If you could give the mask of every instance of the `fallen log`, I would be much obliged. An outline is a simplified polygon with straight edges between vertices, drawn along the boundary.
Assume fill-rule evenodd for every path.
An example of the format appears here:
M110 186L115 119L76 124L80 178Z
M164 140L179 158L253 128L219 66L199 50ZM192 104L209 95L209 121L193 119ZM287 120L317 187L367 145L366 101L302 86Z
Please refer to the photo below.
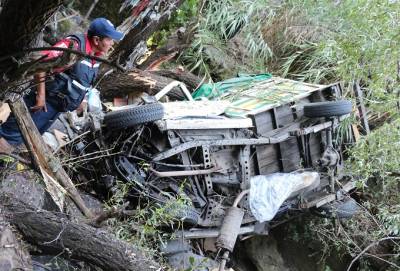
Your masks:
M153 74L154 74L172 79L182 82L190 89L193 91L199 87L202 83L202 79L197 76L187 71L177 69L175 70L159 70L149 71Z
M159 269L159 265L133 245L117 239L110 233L87 225L70 221L67 217L59 213L55 213L43 210L36 209L17 199L10 194L3 192L0 196L0 206L4 211L6 219L12 224L17 227L26 240L39 248L44 252L54 254L58 254L65 252L70 258L83 261L94 265L108 271L140 271L155 270Z
M99 84L99 88L104 98L111 98L119 95L120 97L136 93L138 97L143 92L153 95L157 93L173 81L177 80L183 82L190 90L194 90L200 84L201 80L196 76L184 71L145 71L138 69L133 69L128 72L122 73L114 72L103 78ZM174 88L171 93L174 97L179 98L183 97L180 88ZM169 76L167 77L161 75L163 75Z
M4 218L2 212L0 212L0 271L10 271L15 270L28 271L32 270L32 266L30 256L23 246L16 237L7 221Z

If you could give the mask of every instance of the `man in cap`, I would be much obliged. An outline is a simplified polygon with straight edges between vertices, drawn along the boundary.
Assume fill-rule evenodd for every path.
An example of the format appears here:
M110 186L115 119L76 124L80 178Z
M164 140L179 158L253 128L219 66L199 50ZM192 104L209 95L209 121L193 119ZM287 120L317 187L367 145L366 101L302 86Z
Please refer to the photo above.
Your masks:
M24 97L25 103L31 112L31 116L39 131L42 135L51 125L52 121L56 120L61 112L72 111L78 108L84 99L87 92L92 86L98 73L99 63L90 58L83 58L71 66L60 69L53 72L54 80L46 80L48 74L41 72L37 73L34 78L37 84L36 88ZM69 36L55 44L54 47L68 48L72 48L93 56L102 56L107 54L113 45L115 40L121 40L123 37L123 33L117 31L112 23L108 20L104 18L97 18L92 21L86 34L78 34ZM6 122L0 126L0 153L11 153L16 145L22 143L23 139L14 115L10 115ZM63 52L50 50L43 53L47 55L46 60L52 59L61 56Z

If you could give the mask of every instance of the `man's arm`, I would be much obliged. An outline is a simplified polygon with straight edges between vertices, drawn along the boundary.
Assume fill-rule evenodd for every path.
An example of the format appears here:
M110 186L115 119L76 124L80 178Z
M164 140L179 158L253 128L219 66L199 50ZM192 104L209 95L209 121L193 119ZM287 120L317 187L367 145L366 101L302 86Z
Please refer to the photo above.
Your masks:
M37 83L37 88L36 103L33 107L29 108L31 109L31 111L35 112L43 110L43 111L47 112L46 103L46 96L45 91L46 93L45 84L46 72L39 72L34 75L35 82Z
M46 93L45 84L46 76L46 72L37 72L34 77L37 88L36 103L32 108L31 106L31 111L35 112L43 110L43 111L47 112L46 103ZM79 45L76 41L67 38L60 41L53 46L54 47L62 48L66 48L70 47L71 42L73 42L72 49L77 49ZM43 51L42 54L46 56L45 60L49 60L60 57L63 53L62 51L52 50L47 51ZM55 72L61 72L66 68L61 68Z

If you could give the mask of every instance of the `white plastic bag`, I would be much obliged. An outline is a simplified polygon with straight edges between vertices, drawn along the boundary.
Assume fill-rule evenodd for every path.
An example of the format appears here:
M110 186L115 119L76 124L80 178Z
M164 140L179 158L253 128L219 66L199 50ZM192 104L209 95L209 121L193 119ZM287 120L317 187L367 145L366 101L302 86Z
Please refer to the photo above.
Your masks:
M269 175L261 175L252 177L250 181L250 191L249 202L251 211L254 216L259 222L270 221L275 216L283 202L293 193L307 187L316 187L319 183L319 174L315 172L305 172L301 173L276 173Z
M97 89L93 88L91 88L88 92L88 111L91 112L101 112L102 108L102 105L100 97L100 93Z

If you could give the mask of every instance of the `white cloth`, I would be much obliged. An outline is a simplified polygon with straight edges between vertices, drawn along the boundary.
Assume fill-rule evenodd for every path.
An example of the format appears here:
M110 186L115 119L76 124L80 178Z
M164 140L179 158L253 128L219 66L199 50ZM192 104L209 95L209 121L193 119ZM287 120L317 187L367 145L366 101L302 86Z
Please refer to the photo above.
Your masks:
M314 187L319 184L319 174L315 172L304 172L302 173L276 173L269 175L261 175L252 177L250 181L250 189L249 202L251 211L254 216L259 222L270 221L275 216L283 202L293 193L307 187L313 186Z

